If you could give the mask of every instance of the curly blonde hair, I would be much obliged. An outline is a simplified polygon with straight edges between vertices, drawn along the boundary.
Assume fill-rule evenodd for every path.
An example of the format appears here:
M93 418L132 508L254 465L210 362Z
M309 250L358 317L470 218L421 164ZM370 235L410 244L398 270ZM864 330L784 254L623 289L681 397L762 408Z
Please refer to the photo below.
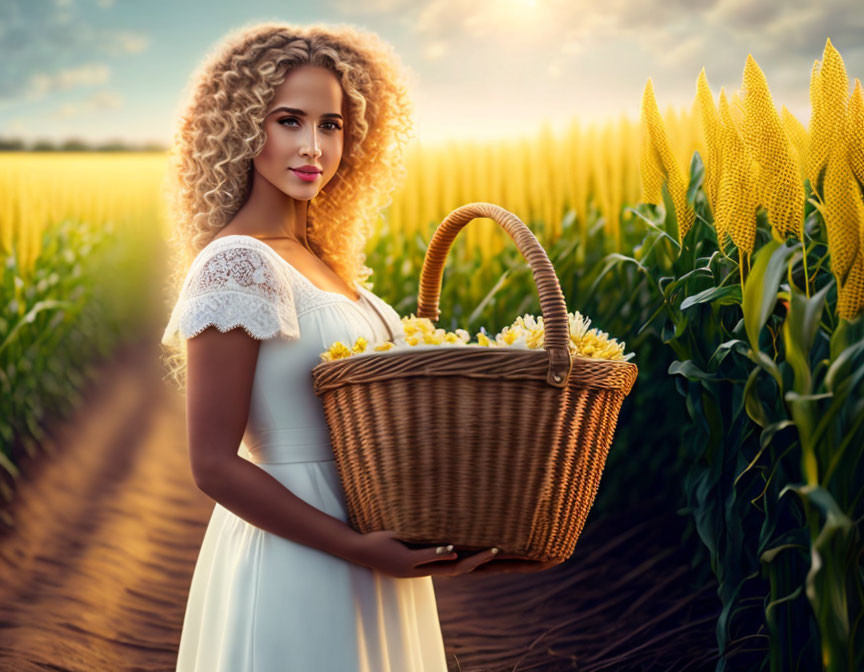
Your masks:
M350 26L317 24L305 26L268 22L240 28L228 34L202 62L189 82L193 85L178 120L163 189L172 227L168 243L174 258L170 280L174 305L193 259L233 217L247 199L252 187L252 160L267 142L262 120L276 90L295 66L315 65L327 68L339 78L344 95L346 115L343 153L336 177L307 205L307 236L311 249L351 287L355 280L369 287L367 279L373 270L365 265L364 246L377 225L381 210L391 203L391 194L404 177L404 151L413 134L413 106L408 89L413 73L404 67L391 46L375 34ZM165 362L181 387L185 386L186 351L185 342L179 349L171 348Z

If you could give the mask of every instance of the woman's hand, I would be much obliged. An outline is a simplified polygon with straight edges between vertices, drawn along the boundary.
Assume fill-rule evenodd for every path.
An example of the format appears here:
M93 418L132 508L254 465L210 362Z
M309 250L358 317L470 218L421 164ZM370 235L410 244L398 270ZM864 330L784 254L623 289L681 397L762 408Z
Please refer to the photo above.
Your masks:
M497 554L490 550L478 552L457 562L453 562L458 556L456 552L437 552L435 546L418 549L411 549L397 539L395 531L381 530L360 535L355 544L350 559L356 563L395 577L404 578L438 575L454 576L470 572L480 565L496 558Z

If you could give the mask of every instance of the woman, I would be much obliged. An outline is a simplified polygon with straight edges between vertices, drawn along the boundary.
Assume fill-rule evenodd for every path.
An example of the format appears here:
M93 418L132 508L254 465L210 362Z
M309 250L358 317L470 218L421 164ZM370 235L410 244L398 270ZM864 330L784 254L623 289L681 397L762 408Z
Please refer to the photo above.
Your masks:
M497 548L459 560L451 547L409 549L387 530L362 535L348 526L345 502L321 405L312 388L311 370L333 341L353 342L361 335L373 344L389 338L382 315L397 338L405 338L397 312L360 282L372 270L363 265L363 245L401 175L403 150L412 126L404 73L391 48L374 35L348 27L298 26L268 23L237 30L203 63L177 131L170 176L179 295L162 340L185 373L190 461L196 485L216 501L200 550L190 588L176 666L180 672L395 671L447 670L431 575L464 573L493 558Z

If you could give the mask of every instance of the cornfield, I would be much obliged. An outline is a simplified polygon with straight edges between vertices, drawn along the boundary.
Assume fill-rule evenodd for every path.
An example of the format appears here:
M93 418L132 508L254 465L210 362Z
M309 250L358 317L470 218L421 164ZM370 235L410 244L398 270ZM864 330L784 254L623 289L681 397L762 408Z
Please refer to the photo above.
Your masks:
M745 61L740 90L714 96L703 67L689 109L660 111L651 79L642 92L640 117L584 126L576 120L560 135L545 125L536 134L505 142L415 143L408 157L405 183L394 195L367 250L377 293L406 315L416 306L417 279L431 228L464 202L491 201L517 214L534 231L556 267L569 308L592 316L595 326L626 341L640 367L640 378L623 408L595 511L604 511L662 490L689 520L695 569L716 578L722 611L716 630L722 669L864 670L864 547L860 528L864 515L864 207L864 91L856 78L852 90L842 57L828 40L810 75L811 117L806 125L773 101L766 77L751 55ZM151 287L161 275L162 241L167 230L159 193L165 155L54 155L0 154L0 241L4 262L0 298L0 470L3 498L12 498L19 445L32 453L44 440L43 420L73 410L93 360L164 316ZM537 295L527 266L494 221L471 222L448 260L441 300L442 327L497 330L525 311L539 314Z

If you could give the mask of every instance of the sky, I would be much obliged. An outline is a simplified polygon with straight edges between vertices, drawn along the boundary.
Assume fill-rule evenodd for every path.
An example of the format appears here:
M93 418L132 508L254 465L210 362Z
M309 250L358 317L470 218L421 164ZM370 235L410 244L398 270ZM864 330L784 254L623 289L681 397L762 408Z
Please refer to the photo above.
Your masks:
M806 125L810 117L809 78L814 60L820 59L828 37L843 57L851 85L864 74L864 0L467 0L245 0L233 3L210 0L0 0L0 137L59 141L74 137L93 142L121 139L128 142L170 144L176 118L194 69L228 32L258 22L349 24L376 33L392 44L410 73L418 140L503 138L532 133L545 121L558 130L575 118L590 124L621 114L637 120L642 92L650 77L660 106L689 106L696 93L696 79L703 65L716 99L722 86L729 93L739 88L747 55L751 53L766 75L777 109L783 104Z

